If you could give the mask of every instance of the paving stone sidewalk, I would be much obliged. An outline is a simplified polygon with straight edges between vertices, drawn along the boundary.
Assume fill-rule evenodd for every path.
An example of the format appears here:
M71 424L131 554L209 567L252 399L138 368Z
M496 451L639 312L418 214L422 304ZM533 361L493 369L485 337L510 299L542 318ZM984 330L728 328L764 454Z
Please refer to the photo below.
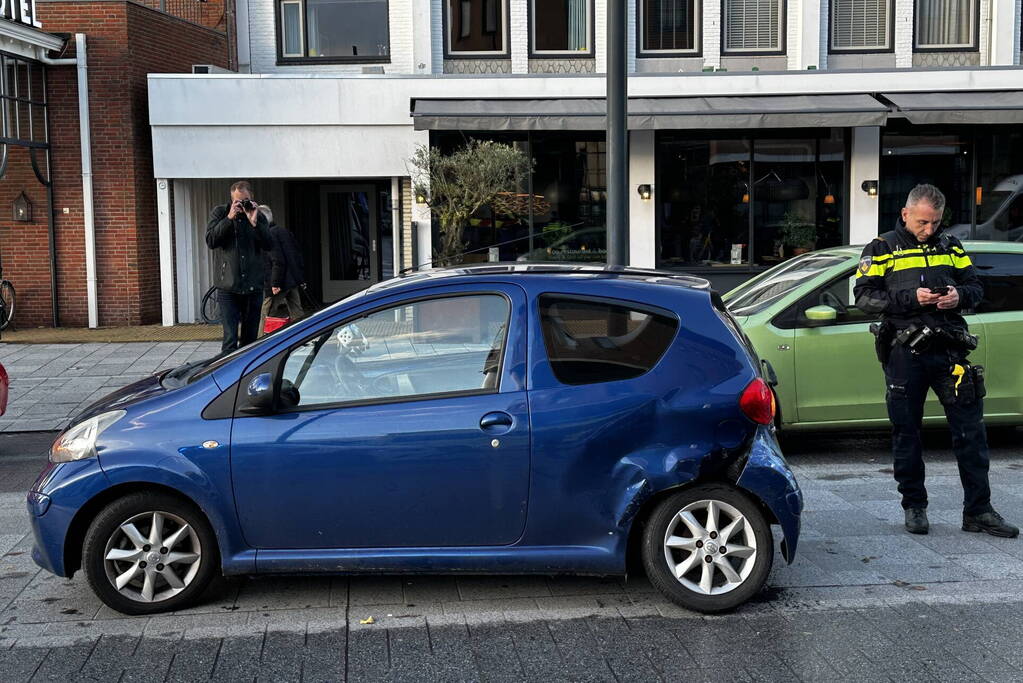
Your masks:
M79 574L71 581L50 576L32 565L23 489L31 471L39 471L46 435L0 435L0 680L267 680L590 680L1023 681L1023 542L959 531L961 492L955 463L941 443L929 444L928 477L932 531L927 537L905 534L887 459L885 438L802 437L786 446L807 500L797 561L788 567L777 558L766 591L730 616L706 617L672 606L642 578L412 576L246 578L220 581L197 608L149 617L125 617L102 606ZM994 445L992 475L996 506L1011 520L1023 520L1023 459L1014 440Z
M62 429L73 414L110 392L158 370L213 356L221 350L219 342L191 342L44 344L14 344L0 343L0 360L10 376L10 395L6 414L0 417L0 432L50 431Z

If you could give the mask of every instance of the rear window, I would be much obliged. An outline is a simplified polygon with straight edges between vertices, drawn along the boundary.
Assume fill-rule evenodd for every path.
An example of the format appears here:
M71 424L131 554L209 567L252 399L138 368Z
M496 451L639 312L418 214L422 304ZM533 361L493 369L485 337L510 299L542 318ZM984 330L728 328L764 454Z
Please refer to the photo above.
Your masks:
M672 313L623 302L545 295L539 298L541 328L548 357L555 377L564 384L579 385L635 378L647 372L655 366L670 344L678 329L679 321Z

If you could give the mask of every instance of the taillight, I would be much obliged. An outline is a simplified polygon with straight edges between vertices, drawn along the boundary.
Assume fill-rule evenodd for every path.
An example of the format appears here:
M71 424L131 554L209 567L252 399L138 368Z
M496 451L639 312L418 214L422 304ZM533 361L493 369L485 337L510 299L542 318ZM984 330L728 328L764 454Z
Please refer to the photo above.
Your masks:
M776 408L774 395L768 384L761 378L757 377L745 388L740 396L739 405L745 416L755 423L765 425L773 423Z

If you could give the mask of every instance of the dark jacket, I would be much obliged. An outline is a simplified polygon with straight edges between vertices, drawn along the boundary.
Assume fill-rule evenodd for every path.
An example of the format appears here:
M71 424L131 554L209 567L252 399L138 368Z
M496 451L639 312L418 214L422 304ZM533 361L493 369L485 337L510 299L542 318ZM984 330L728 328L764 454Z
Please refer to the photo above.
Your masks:
M304 266L304 261L298 244L292 232L283 226L274 223L270 225L269 231L272 245L271 250L265 254L264 265L265 271L264 296L269 297L272 293L271 287L279 287L283 292L305 283Z
M213 285L218 289L239 294L259 293L264 281L263 252L271 250L271 239L266 218L257 211L257 223L254 227L244 215L234 220L228 220L229 206L224 205L213 208L205 235L207 245L214 253Z
M902 224L895 230L881 235L863 248L856 276L854 294L857 307L868 313L880 313L900 330L912 323L921 323L934 327L967 329L967 325L961 314L962 310L975 308L983 298L983 289L970 259L958 239L939 230L926 243L920 243ZM923 306L918 301L916 291L919 287L932 288L946 285L954 286L960 295L959 305L954 309L940 310L934 305Z

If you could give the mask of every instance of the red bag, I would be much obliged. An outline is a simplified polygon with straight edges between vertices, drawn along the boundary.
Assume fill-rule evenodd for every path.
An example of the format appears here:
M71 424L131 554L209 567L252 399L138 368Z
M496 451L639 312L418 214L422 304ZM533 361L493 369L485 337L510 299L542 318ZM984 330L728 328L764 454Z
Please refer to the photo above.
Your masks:
M290 321L290 317L275 317L267 316L265 319L264 328L263 332L268 334L288 324Z

